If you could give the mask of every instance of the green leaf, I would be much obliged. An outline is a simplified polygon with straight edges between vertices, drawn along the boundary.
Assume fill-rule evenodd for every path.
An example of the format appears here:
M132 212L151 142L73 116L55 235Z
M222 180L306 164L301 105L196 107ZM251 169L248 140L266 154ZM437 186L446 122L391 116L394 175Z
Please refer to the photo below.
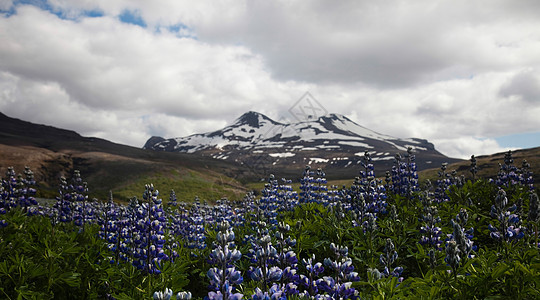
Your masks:
M432 286L430 290L429 296L430 294L430 299L435 299L437 295L439 292L440 288L439 288L436 286Z
M502 276L506 271L510 269L510 268L508 265L504 264L499 264L498 266L493 269L492 274L491 273L492 278L496 279Z
M532 272L519 262L517 260L515 263L521 271L522 270L525 274L529 275L532 275Z
M416 244L418 251L418 252L421 256L425 256L425 251L422 246L418 243Z
M80 276L81 275L80 273L70 272L66 272L62 274L61 274L59 278L60 281L70 286L71 287L77 287L79 286L81 281Z
M393 292L396 288L398 282L398 278L396 277L392 277L390 284L390 291L392 291Z
M321 240L316 242L315 242L313 246L313 248L318 248L323 245L328 243L327 241Z

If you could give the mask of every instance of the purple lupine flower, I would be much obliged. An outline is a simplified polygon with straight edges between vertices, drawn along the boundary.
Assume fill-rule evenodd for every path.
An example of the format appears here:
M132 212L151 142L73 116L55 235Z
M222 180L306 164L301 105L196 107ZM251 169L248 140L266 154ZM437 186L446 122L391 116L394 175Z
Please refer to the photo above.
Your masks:
M454 222L452 219L451 223L453 228L453 233L451 238L455 241L462 255L462 258L467 258L472 250L473 242L468 238L467 237L464 231L464 230L458 222Z
M238 293L233 293L232 285L231 287L227 281L226 281L222 289L215 292L214 291L210 291L205 299L214 300L238 300L242 299L243 295L244 294Z
M10 210L18 205L18 187L19 183L17 181L16 174L13 167L8 167L6 173L6 179L2 179L2 184L0 187L0 208L4 213Z
M260 281L263 292L266 292L270 283L280 281L284 271L276 265L280 262L280 256L276 248L272 244L270 235L265 235L261 238L251 244L254 249L250 249L249 257L251 258L251 261L255 266L250 267L249 273L252 280Z
M533 173L530 169L530 164L525 160L524 161L523 159L522 166L519 171L519 180L522 185L528 187L529 191L532 192L534 191L534 182Z
M406 162L403 161L403 157L399 154L396 154L395 159L395 164L392 168L391 172L392 176L392 187L394 194L398 194L410 198L412 195L412 193L418 190L418 180L417 167L415 161L415 156L411 147L408 147L407 152L405 155Z
M444 162L446 163L442 163L440 169L441 169L438 173L439 178L436 182L436 186L434 194L435 202L439 203L443 202L447 202L449 199L449 195L448 197L447 191L453 184L452 180L450 179L451 175L446 172L448 164L448 163Z
M451 224L453 228L453 233L449 235L449 240L455 240L462 254L462 258L465 259L471 256L470 252L476 249L472 240L473 236L474 228L471 228L465 231L465 227L467 224L468 218L468 214L466 210L462 208L458 214L456 215L455 220L451 220Z
M475 180L475 177L478 171L477 164L477 158L476 160L475 155L472 155L470 161L471 161L470 168L469 172L470 171L472 175L472 179L474 183Z
M313 202L322 204L327 206L329 197L328 194L328 189L326 186L327 181L325 172L322 169L318 168L316 172L312 171L310 166L306 165L302 178L300 180L300 188L299 199L300 203L309 203Z
M419 229L422 234L420 241L420 244L430 246L439 249L442 242L441 239L442 232L441 228L436 225L442 221L438 215L438 211L437 207L433 205L429 192L424 192L426 193L422 195L421 200L423 207L423 211L422 220L425 224Z
M510 213L513 212L517 212L517 207L514 203L511 207L507 207L508 201L506 193L503 189L499 189L497 196L496 196L494 205L492 205L490 213L491 217L497 220L499 226L495 227L489 223L488 228L491 231L490 236L495 239L508 242L523 238L524 234L518 224L520 223L520 219L517 213Z
M323 280L322 278L318 278L319 276L324 270L322 263L318 262L314 264L315 257L314 253L311 258L305 259L302 260L304 266L305 266L307 273L306 275L300 275L299 279L299 283L304 286L305 292L311 296L316 296L319 290L319 285Z
M252 295L251 299L254 300L286 300L287 298L285 295L285 286L280 286L276 284L273 284L269 289L267 292L263 292L262 290L257 287L254 294Z
M460 250L455 240L449 240L451 241L447 242L446 249L446 256L445 260L452 269L454 273L455 277L457 274L457 270L459 267L461 260L460 254Z
M283 270L281 279L280 280L281 283L297 283L299 278L297 274L298 263L298 259L295 252L291 249L296 245L296 240L289 237L291 236L285 236L291 229L290 225L282 223L278 223L278 231L276 231L274 235L276 239L277 257L275 261L277 266L282 270ZM289 294L286 292L287 296Z
M384 268L383 272L381 272L383 275L388 276L398 277L400 280L404 279L400 277L403 270L404 269L400 267L396 267L392 268L392 265L396 262L398 258L398 254L392 241L389 237L388 239L387 237L385 246L379 260L381 264Z
M176 208L178 204L177 201L176 193L175 193L174 189L171 189L170 193L169 198L168 206L171 207Z
M241 299L243 294L233 293L233 285L237 285L243 283L243 278L240 271L236 269L233 263L241 258L241 253L235 248L234 241L235 237L234 232L227 221L224 221L219 224L220 232L218 232L214 246L214 248L209 257L209 262L214 265L207 273L207 277L209 278L211 291L208 294L208 299Z
M39 213L39 209L36 209L37 201L33 196L36 194L36 189L32 187L36 185L33 172L27 167L25 167L24 178L22 174L16 175L15 171L13 167L8 167L6 173L6 179L1 180L0 191L0 215L10 210L15 207L21 208L23 212L30 216Z
M334 299L347 299L356 295L355 289L351 287L352 282L359 281L358 273L354 271L354 267L351 259L347 257L348 253L348 248L346 247L336 246L333 242L330 247L330 248L334 254L334 259L326 258L324 260L324 264L330 272L334 272L334 277L327 276L323 277L323 281L321 281L319 285L320 289L326 292Z

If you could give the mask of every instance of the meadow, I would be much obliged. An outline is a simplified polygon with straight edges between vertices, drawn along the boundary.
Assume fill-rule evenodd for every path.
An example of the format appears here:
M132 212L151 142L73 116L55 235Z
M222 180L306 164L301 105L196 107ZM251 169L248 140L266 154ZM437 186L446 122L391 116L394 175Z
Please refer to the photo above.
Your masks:
M158 184L141 184L139 198L98 200L91 198L91 191L79 171L59 181L57 200L50 205L37 203L34 175L29 168L19 174L10 167L2 180L0 207L0 298L11 299L342 299L493 299L502 298L531 299L540 298L540 262L538 229L540 206L530 167L526 162L515 164L510 151L506 154L498 172L491 179L479 178L475 158L471 159L469 170L463 174L453 172L443 163L436 180L419 183L414 154L410 151L397 156L391 170L376 171L367 152L357 177L342 186L328 185L324 171L307 167L303 170L298 189L292 187L293 181L271 175L260 192L247 194L241 202L224 199L183 199L181 193L170 190L160 194Z

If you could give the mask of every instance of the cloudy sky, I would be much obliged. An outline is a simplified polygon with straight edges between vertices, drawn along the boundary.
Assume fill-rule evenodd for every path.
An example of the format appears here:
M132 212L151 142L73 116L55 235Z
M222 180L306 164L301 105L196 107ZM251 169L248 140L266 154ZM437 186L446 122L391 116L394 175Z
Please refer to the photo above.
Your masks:
M0 0L0 111L12 117L74 130L85 136L97 136L116 142L141 147L150 136L176 137L220 129L251 109L275 119L289 119L288 109L308 91L330 112L343 114L360 124L378 132L402 138L415 137L428 139L445 155L465 158L515 148L540 147L540 1L460 0L438 1L264 1L260 0L184 1L67 0L33 1Z

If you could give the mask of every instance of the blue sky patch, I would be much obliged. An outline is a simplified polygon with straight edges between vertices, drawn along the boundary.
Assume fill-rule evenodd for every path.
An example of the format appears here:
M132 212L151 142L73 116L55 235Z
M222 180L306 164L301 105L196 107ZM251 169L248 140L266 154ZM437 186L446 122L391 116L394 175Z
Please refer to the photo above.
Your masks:
M166 27L169 32L175 33L178 37L187 38L191 38L197 40L197 37L195 33L192 28L181 23L180 23L172 25Z
M81 14L85 17L95 18L98 17L103 17L104 15L103 11L99 10L96 9L96 10L85 11Z
M533 133L526 133L510 135L498 137L494 138L500 146L505 147L517 148L524 149L529 148L540 147L540 132Z
M163 31L167 31L176 35L176 37L181 38L187 38L191 39L198 40L197 36L194 30L190 27L182 23L178 23L176 24L167 26L157 25L155 28L154 33L160 33Z
M42 10L47 11L57 16L58 18L66 20L76 20L82 17L88 17L92 18L105 16L102 10L97 9L82 11L75 16L70 15L67 11L54 7L44 0L18 0L14 2L9 11L0 11L2 13L7 17L16 14L16 7L20 5L31 5L41 9Z
M42 10L48 11L60 17L61 17L61 12L60 14L58 10L55 11L51 5L46 1L42 0L15 0L17 1L13 1L12 5L9 11L2 11L2 13L5 13L8 17L14 14L16 14L16 7L20 5L31 5L39 8Z
M11 6L10 8L6 10L7 9L0 9L0 16L9 17L14 14L15 14L15 10L14 6Z
M119 16L119 20L124 23L136 25L145 28L147 27L147 25L142 18L140 14L137 10L132 11L125 9Z
M167 28L170 32L174 32L179 33L182 29L182 31L187 30L191 31L191 29L187 26L183 24L179 23L179 24L172 25L167 27Z

